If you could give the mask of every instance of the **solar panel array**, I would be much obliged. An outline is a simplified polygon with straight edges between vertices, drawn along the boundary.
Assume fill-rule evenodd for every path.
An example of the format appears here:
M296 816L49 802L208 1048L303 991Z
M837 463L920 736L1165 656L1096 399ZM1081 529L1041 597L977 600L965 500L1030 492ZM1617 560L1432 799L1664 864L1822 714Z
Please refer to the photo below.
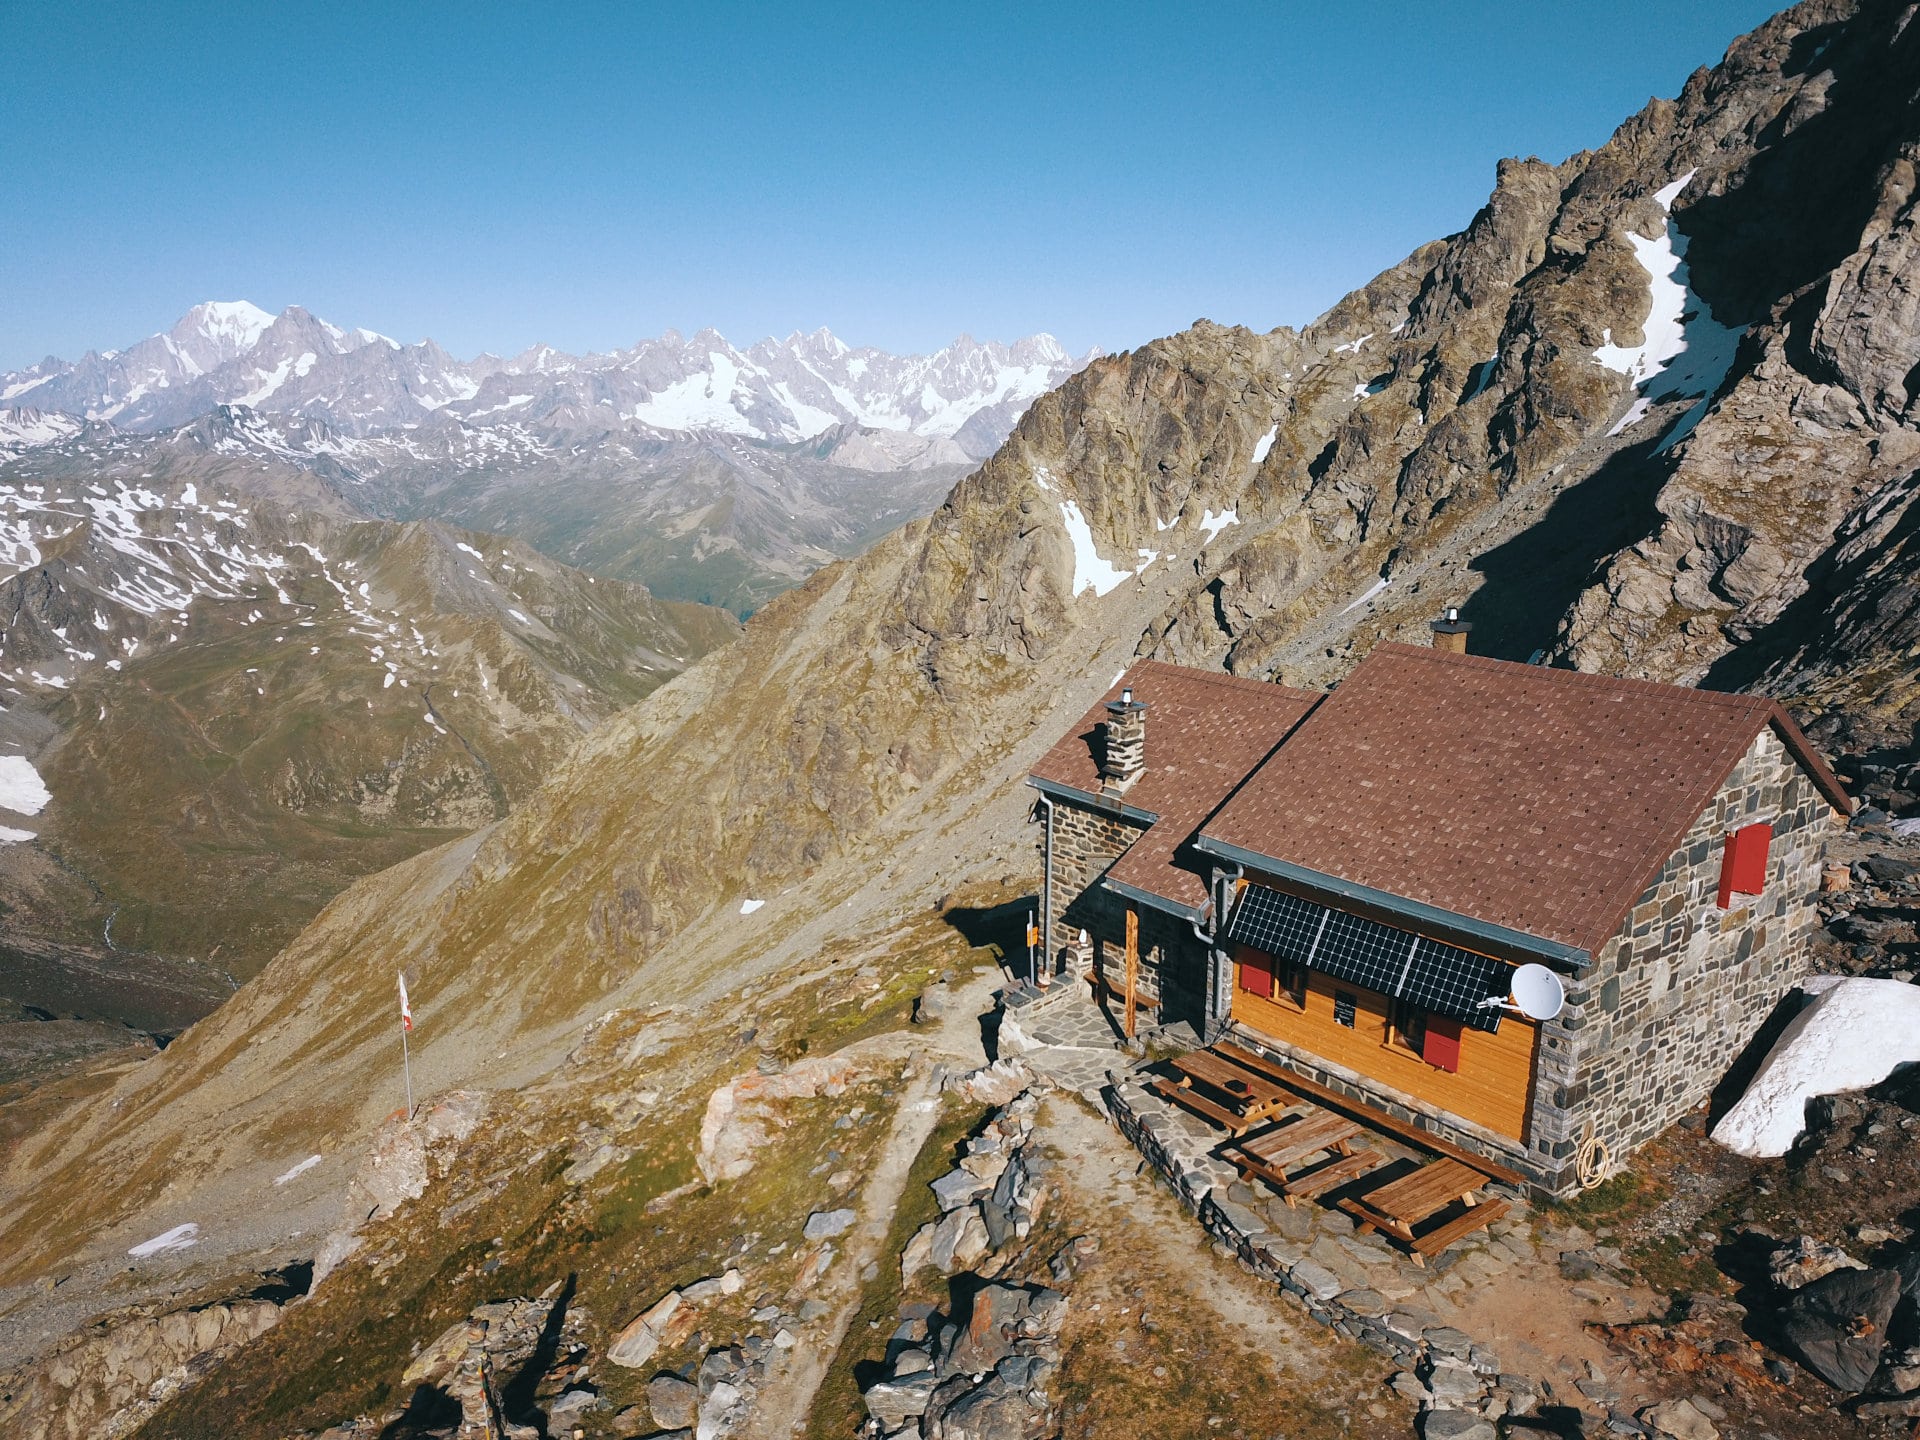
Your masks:
M1427 1011L1456 1018L1486 1032L1497 1032L1501 1011L1480 1006L1481 1000L1506 995L1510 968L1500 961L1263 886L1247 885L1229 919L1227 939L1297 963L1335 978L1396 998Z

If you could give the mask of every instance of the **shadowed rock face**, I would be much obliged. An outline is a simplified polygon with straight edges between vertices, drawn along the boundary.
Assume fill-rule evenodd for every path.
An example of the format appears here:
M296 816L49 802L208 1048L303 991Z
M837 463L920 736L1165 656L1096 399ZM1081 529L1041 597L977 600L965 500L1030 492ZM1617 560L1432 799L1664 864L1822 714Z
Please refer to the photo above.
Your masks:
M1426 246L1304 328L1261 335L1209 323L1094 364L1031 407L1008 442L935 511L767 606L742 639L595 732L514 814L480 835L366 880L335 902L260 978L89 1114L47 1130L11 1158L8 1186L38 1185L0 1228L24 1268L152 1194L155 1147L172 1145L168 1177L183 1188L249 1159L288 1112L324 1093L333 1123L363 1128L380 1110L361 1076L385 1050L391 968L404 963L436 1005L414 1059L436 1087L460 1084L495 1056L534 1068L606 1004L715 997L837 935L873 932L1024 845L1017 777L1135 654L1325 685L1380 639L1416 639L1441 605L1461 604L1480 651L1673 680L1766 685L1856 728L1902 729L1914 694L1908 512L1919 445L1895 355L1920 353L1903 307L1916 35L1899 29L1897 5L1816 0L1767 23L1672 101L1654 101L1602 148L1561 163L1505 162L1489 203L1461 233ZM115 1191L88 1185L104 1165L124 1178Z

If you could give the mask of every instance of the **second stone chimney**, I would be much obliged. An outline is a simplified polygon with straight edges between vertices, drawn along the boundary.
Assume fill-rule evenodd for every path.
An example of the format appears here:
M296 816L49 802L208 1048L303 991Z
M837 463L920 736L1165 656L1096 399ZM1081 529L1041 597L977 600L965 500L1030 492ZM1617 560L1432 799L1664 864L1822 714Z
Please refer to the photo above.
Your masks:
M1108 702L1100 776L1106 793L1119 793L1130 787L1145 769L1145 717L1148 706L1134 699L1132 688L1123 689L1120 700Z
M1461 620L1458 607L1448 607L1441 618L1430 622L1433 648L1450 653L1465 654L1468 649L1468 636L1472 628L1471 623Z

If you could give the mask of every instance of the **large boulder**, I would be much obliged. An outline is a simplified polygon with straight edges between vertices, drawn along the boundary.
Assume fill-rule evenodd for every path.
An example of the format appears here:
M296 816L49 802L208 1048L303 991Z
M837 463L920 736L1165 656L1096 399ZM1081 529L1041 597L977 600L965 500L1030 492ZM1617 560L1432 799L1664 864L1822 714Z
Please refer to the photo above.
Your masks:
M987 1254L990 1243L990 1237L979 1207L972 1205L950 1212L935 1224L930 1245L929 1262L944 1275L968 1268Z
M607 1352L609 1361L627 1368L637 1368L647 1364L681 1327L675 1323L683 1313L682 1297L678 1291L669 1291L645 1311L627 1324L614 1339ZM689 1306L684 1312L690 1323L693 1312Z
M1837 1247L1819 1242L1803 1236L1776 1251L1769 1261L1769 1276L1773 1283L1783 1290L1796 1291L1813 1281L1841 1269L1865 1270L1866 1265Z
M1026 1395L995 1374L979 1385L964 1389L956 1385L951 1396L944 1385L937 1400L929 1409L924 1433L932 1440L1033 1440L1048 1430L1045 1414L1030 1403Z
M856 1057L843 1053L802 1060L777 1074L748 1073L718 1087L711 1095L702 1121L697 1162L702 1178L709 1182L743 1176L753 1168L754 1154L778 1127L784 1102L822 1095L837 1096L866 1075Z
M1657 1436L1670 1440L1719 1440L1720 1433L1706 1413L1688 1399L1676 1399L1649 1406L1641 1411L1639 1418Z
M876 1383L865 1392L863 1398L870 1415L889 1433L925 1413L937 1380L931 1370Z
M804 1237L808 1240L826 1239L838 1236L853 1226L857 1219L856 1211L843 1208L830 1211L817 1211L810 1214L803 1229Z
M1849 1270L1837 1270L1797 1290L1782 1315L1781 1332L1806 1365L1830 1385L1851 1394L1865 1389L1878 1369L1886 1347L1888 1325L1900 1297L1900 1276L1892 1270Z
M448 1172L458 1155L460 1147L482 1123L490 1107L490 1097L485 1091L455 1090L422 1104L411 1119L399 1112L381 1127L348 1186L340 1225L317 1246L310 1288L317 1288L340 1263L361 1247L360 1230L367 1223L387 1216L423 1194L431 1183Z
M647 1386L647 1405L656 1427L669 1430L691 1428L697 1416L698 1392L693 1383L676 1374L663 1373L650 1380Z

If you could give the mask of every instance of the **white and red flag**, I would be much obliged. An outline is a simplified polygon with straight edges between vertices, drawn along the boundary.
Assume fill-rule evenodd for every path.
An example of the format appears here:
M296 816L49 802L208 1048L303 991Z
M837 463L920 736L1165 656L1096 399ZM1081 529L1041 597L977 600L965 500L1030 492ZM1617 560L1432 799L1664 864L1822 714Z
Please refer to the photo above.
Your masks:
M399 992L400 1014L403 1030L407 1032L411 1032L413 1021L404 976L403 972L399 976Z

